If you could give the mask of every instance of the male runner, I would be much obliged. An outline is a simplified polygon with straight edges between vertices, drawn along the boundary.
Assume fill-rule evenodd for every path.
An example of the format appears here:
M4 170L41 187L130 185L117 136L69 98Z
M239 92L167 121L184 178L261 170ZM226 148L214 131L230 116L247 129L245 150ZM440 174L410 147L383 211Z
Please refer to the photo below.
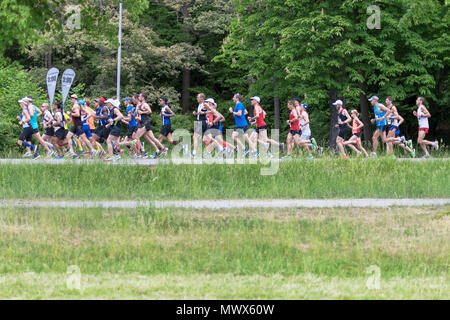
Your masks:
M201 138L208 128L207 127L207 109L204 105L206 97L204 93L199 93L197 96L197 100L198 104L197 111L193 111L193 115L197 117L197 122L194 123L193 146L191 156L195 159L196 155L198 144L198 140Z
M251 150L254 155L257 150L255 145L249 138L247 133L248 123L246 117L248 112L243 104L242 105L243 96L236 92L232 99L235 104L234 109L230 107L229 112L233 114L235 121L235 128L231 138L235 141L245 157L249 152L249 150L245 148L244 144L240 141L239 136L243 135L244 139L249 145Z
M377 128L373 135L372 139L373 145L373 151L372 156L376 157L377 155L378 142L378 138L381 137L383 142L387 144L387 151L389 152L391 146L386 140L386 132L385 130L387 126L387 113L389 110L388 108L379 102L379 98L376 96L372 96L369 100L373 107L375 115L375 119L371 119L372 123L376 122L376 126Z
M115 145L119 145L119 141L122 129L121 125L121 121L123 118L123 116L119 109L121 103L117 100L109 99L105 102L110 111L110 117L108 121L109 122L106 127L110 128L110 133L107 139L108 154L104 161L111 161L115 158L116 159L120 158L119 154L113 157L114 154L113 141Z
M172 144L176 145L177 143L172 138L172 133L173 131L171 127L171 117L175 117L175 114L167 103L168 103L168 101L167 97L163 97L159 99L159 102L161 109L160 115L162 120L162 129L160 133L159 140L162 143L165 137L169 143Z
M33 106L32 101L31 97L27 96L26 98L21 99L27 103L27 108L30 118L29 122L33 131L33 137L35 137L38 142L46 149L47 153L47 157L50 157L53 153L49 147L46 143L42 138L38 130L38 116L42 114L41 110L34 105Z
M428 153L427 145L431 145L435 150L439 150L439 145L437 139L434 143L427 140L425 140L425 136L429 133L429 124L428 119L431 118L431 115L427 108L424 106L425 98L423 97L417 97L416 102L417 110L413 111L413 116L417 117L419 126L418 133L418 139L417 141L425 153L424 159L430 157L429 151Z

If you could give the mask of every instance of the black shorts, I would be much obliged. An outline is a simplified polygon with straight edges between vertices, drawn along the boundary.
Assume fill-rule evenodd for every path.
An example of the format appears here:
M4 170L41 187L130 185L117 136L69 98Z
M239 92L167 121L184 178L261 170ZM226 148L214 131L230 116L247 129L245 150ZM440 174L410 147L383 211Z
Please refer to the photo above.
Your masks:
M353 135L357 136L359 139L361 135L361 132L356 132L358 133L353 133Z
M142 121L139 125L139 129L140 128L146 127L145 128L147 132L152 131L151 127L151 123L150 120L145 121L143 124Z
M126 135L130 140L131 138L132 140L133 134L137 132L137 127L129 127L127 132Z
M301 131L299 130L290 130L291 135L293 136L297 135L301 135Z
M119 126L114 126L113 128L112 126L110 133L109 133L110 135L115 137L119 137L121 136L122 128Z
M244 127L236 127L234 130L234 132L239 132L243 134L245 134L247 131L248 127L246 126Z
M256 127L255 132L257 132L259 135L260 130L261 131L267 130L267 126L262 126L257 128Z
M110 128L106 128L105 126L100 126L96 128L95 133L100 139L99 140L100 143L102 143L107 140L108 137L110 132Z
M348 129L347 125L346 127L340 127L339 130L338 136L342 138L343 139L345 139L346 134L348 130Z
M82 126L74 126L70 129L69 133L70 132L78 136L78 137L85 134L82 128Z
M160 134L167 137L168 135L169 134L173 132L173 130L171 128L171 124L167 124L169 125L163 125Z
M45 135L53 137L55 135L54 128L52 127L48 128L47 128L44 134Z
M23 130L21 134L20 135L19 140L24 141L31 141L33 134L33 129L30 127L26 127L28 128L23 128Z
M208 126L206 121L198 121L194 122L194 132L199 135L202 135L208 130Z
M60 140L64 141L66 138L67 134L67 130L63 129L65 128L61 128L57 130L55 130L55 132L54 136Z

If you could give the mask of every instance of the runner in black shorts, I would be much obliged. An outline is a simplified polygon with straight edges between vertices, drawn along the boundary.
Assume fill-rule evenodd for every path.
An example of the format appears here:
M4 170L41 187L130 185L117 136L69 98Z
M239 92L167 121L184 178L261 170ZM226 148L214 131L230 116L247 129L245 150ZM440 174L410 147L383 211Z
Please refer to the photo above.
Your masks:
M66 138L67 134L67 130L65 130L64 112L63 109L62 104L56 103L55 108L56 106L56 111L53 123L52 125L55 131L54 130L55 135L54 136L53 143L56 149L58 154L55 158L58 159L63 159L64 157L62 150L62 149L67 143Z
M123 118L123 116L119 109L121 103L117 100L109 99L105 102L110 111L110 116L109 123L106 127L110 127L110 134L107 139L108 153L105 161L109 161L113 160L113 156L114 152L113 141L115 145L119 145L119 140L122 132L121 121Z
M177 144L177 142L172 139L172 133L173 131L171 125L171 117L175 117L175 114L167 103L168 101L169 100L165 97L161 97L159 101L161 109L160 115L162 120L162 129L160 133L159 140L162 144L163 139L166 138L169 143L172 144Z
M336 108L338 113L338 117L337 124L334 126L340 129L337 137L336 142L341 153L341 157L343 158L347 158L344 146L345 138L346 134L348 130L349 129L348 124L351 120L351 118L346 109L343 108L343 103L341 100L337 100L333 105L337 107Z
M28 148L34 153L34 159L40 158L37 150L38 147L30 143L32 139L33 134L33 130L30 123L30 116L28 112L27 106L27 102L22 100L18 100L19 103L22 109L21 115L17 117L18 120L23 129L21 134L18 140L18 145Z

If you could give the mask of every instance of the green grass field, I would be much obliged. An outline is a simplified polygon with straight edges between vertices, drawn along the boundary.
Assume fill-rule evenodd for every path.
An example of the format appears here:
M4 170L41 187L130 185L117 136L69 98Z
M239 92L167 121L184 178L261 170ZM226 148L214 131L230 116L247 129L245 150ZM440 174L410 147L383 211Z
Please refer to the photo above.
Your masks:
M128 200L243 199L289 199L386 198L445 198L450 196L450 161L399 162L394 160L344 160L331 159L318 161L294 161L281 163L277 173L269 176L261 176L261 168L268 167L260 164L236 165L162 165L155 167L110 166L102 163L81 165L66 164L62 165L17 165L3 164L0 169L0 199L77 199Z
M449 299L450 206L436 207L373 209L341 209L237 210L224 211L140 208L133 210L105 209L25 209L3 208L0 215L0 298L57 299L103 298L202 299L321 299L325 298L350 299ZM77 265L81 272L81 290L67 288L67 267ZM366 282L373 274L367 274L367 268L373 265L380 268L380 289L367 289Z

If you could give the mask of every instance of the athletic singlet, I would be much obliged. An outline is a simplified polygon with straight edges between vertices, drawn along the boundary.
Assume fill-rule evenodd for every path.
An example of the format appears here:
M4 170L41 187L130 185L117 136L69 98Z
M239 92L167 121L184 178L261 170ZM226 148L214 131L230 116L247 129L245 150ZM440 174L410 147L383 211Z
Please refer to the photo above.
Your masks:
M25 122L24 119L23 112L21 112L20 117L22 121L22 128L26 128L30 127L30 126L29 122Z
M55 115L55 122L58 115L61 121L59 126L55 126L55 129L56 131L60 129L64 129L65 127L64 115L63 114L61 111L57 111Z
M418 107L417 112L418 124L419 122L419 128L429 128L429 125L428 118L423 116L424 113L421 111L421 107Z
M379 105L378 103L375 107L374 105L374 111L376 118L376 123L377 127L384 126L387 124L386 118L385 118L381 121L377 120L380 118L384 117L386 113L386 111L385 110L379 111Z
M200 114L199 112L198 120L203 122L206 123L207 121L207 117L206 113L204 114ZM202 109L199 110L202 112L207 112L207 109L203 109L203 103L202 105Z
M222 132L221 125L220 121L218 121L214 123L213 121L215 121L220 117L218 116L214 116L212 113L211 117L212 115L212 124L213 122L212 128L217 129Z
M37 109L35 105L32 105L33 109L34 107L34 112L32 117L30 118L30 122L32 129L38 129L37 111Z
M166 107L167 107L169 106L165 106L161 108L161 110L162 116L161 114L162 124L165 125L169 125L171 124L171 120L169 116L166 116L167 112L166 114Z
M310 127L309 123L305 126L303 128L303 125L307 122L302 118L301 117L299 121L302 133L309 133L310 131Z
M342 129L346 129L348 124L344 123L347 119L347 118L343 113L343 111L346 109L341 109L341 110L338 114L338 118L341 120L342 124L339 124L339 128Z
M299 119L297 118L296 120L290 123L290 130L294 131L298 131L300 130L299 123ZM291 122L294 118L294 114L293 116L292 111L289 116L289 120L291 120Z
M135 107L131 104L127 106L127 116L131 111L131 118L129 122L129 127L132 128L137 127L136 112L136 111Z
M97 120L98 125L101 126L106 126L108 124L109 114L109 110L110 109L106 108L108 114L108 118L106 120L104 119ZM96 115L97 117L101 117L103 116L102 112L104 107L100 106L99 106L96 111Z
M52 113L48 110L47 109L44 113L43 118L44 127L46 127L46 128L50 126L52 124L49 122L52 115Z
M114 121L111 125L111 129L113 127L121 127L121 122L117 120L118 121ZM110 115L112 119L116 117L115 111L116 109L119 110L118 108L114 107L113 108L110 112Z
M353 118L352 127L352 133L355 134L360 132L359 123L354 119Z
M81 117L81 121L83 126L89 126L88 119L87 121L88 115L89 114L82 114Z
M76 117L72 115L72 118L73 126L78 127L76 126L80 126L82 125L81 118L82 117ZM81 107L80 109L80 115L81 113Z
M141 114L141 123L144 124L150 120L149 118L149 114ZM141 108L142 104L140 106L139 104L139 109L142 110Z
M398 119L393 119L391 118L395 116L396 115L392 112L388 114L387 122L389 125L398 127L398 121L399 123Z
M256 127L258 128L266 126L266 124L264 120L264 111L261 106L259 106L261 110L261 112L260 112L258 117L256 119Z

